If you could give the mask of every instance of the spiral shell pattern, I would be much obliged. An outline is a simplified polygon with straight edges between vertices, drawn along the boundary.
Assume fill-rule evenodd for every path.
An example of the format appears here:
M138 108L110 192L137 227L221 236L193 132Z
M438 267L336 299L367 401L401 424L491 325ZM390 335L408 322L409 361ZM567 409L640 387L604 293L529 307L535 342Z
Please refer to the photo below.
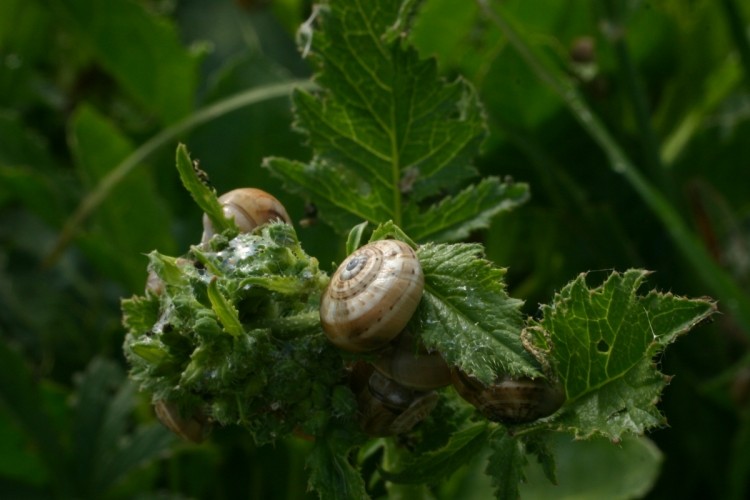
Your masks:
M508 424L517 424L530 422L550 415L559 409L565 401L565 396L562 388L557 385L553 385L543 379L539 379L502 377L489 386L484 385L476 379L467 375L455 368L452 375L454 387L461 397L476 407L486 417L491 420Z
M364 246L353 253L343 262L333 276L321 300L320 315L322 326L329 340L339 348L353 352L367 352L383 347L402 331L414 313L421 299L424 286L424 278L421 266L414 250L406 243L395 240L380 240Z
M241 233L247 233L253 231L256 227L274 220L280 220L291 225L291 220L285 208L280 201L270 194L262 190L254 188L239 188L221 195L218 200L226 217L234 220ZM202 237L202 242L206 242L215 234L215 230L208 216L204 213L203 220L204 231Z

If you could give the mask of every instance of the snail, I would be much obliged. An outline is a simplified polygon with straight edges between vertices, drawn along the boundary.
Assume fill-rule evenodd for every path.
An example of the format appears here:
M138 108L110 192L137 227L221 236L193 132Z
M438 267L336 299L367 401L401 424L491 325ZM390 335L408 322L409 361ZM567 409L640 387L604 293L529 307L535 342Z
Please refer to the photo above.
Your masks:
M381 240L364 245L345 259L334 274L321 300L320 317L323 328L329 340L339 348L353 352L368 352L384 347L402 331L414 313L421 299L424 286L424 277L420 263L413 249L406 243L395 240Z
M207 417L201 413L197 413L191 416L183 415L175 403L163 400L157 400L154 404L154 409L156 414L159 419L167 428L180 437L184 439L195 443L199 443L203 441L207 435L210 429L210 424Z
M418 423L425 419L436 405L439 397L435 391L418 391L407 388L386 377L365 363L358 361L352 372L352 377L359 379L353 383L353 388L358 395L358 403L360 414L359 420L362 430L370 436L382 437L402 434L410 431Z
M227 192L217 199L222 206L224 215L228 218L232 218L241 232L250 232L257 227L273 220L281 220L291 225L291 220L284 207L276 198L264 191L254 188L240 188ZM205 213L203 219L203 228L202 243L207 242L216 233L212 223Z
M394 346L383 352L377 360L373 361L374 368L387 377L408 388L424 391L450 385L451 381L451 370L439 352L429 352L421 342L414 338L413 334L407 329L402 332L394 342Z
M550 415L559 409L565 401L565 396L561 387L550 383L543 379L501 377L489 386L484 385L478 380L454 368L452 374L453 386L461 397L476 407L486 417L491 420L508 424L517 424L530 422Z

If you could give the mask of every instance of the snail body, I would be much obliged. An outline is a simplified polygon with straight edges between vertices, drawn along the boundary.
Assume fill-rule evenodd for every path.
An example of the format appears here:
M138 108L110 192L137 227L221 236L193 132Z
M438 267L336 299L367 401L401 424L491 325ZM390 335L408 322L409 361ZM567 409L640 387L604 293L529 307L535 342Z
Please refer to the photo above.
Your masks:
M473 405L486 417L491 420L508 424L517 424L530 422L550 415L559 409L565 401L565 396L562 388L541 379L502 377L489 386L483 384L478 380L454 368L452 375L453 386L461 397Z
M370 366L359 362L357 377L364 377L364 381L360 378L359 385L355 384L354 390L358 393L359 419L360 426L364 432L371 436L382 437L397 435L409 432L417 424L426 418L435 406L439 398L438 394L433 391L419 391L407 388L376 371Z
M240 188L228 192L220 196L218 200L221 205L225 217L233 219L241 232L245 233L253 231L256 227L274 220L280 220L291 225L291 220L286 210L279 200L263 190L252 188ZM203 228L202 243L207 242L216 232L208 216L204 213L203 220Z
M425 391L451 385L451 370L439 352L430 352L408 329L401 333L395 341L395 345L382 353L377 360L373 361L374 368L387 377L408 388Z
M345 259L334 274L321 300L320 317L323 328L329 340L339 348L353 352L368 352L384 347L402 331L414 313L421 299L424 286L424 278L421 266L414 250L406 243L395 240L380 240L361 247Z

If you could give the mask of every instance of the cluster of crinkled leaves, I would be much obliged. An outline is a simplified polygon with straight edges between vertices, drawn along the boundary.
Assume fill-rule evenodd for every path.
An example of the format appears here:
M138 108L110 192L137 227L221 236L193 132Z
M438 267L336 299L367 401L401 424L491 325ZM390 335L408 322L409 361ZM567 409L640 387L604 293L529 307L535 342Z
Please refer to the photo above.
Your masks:
M341 358L320 332L317 310L320 293L327 283L327 276L318 269L317 261L303 252L290 225L270 224L256 234L241 234L231 239L221 236L214 238L208 248L194 247L183 257L175 258L151 252L149 270L158 277L158 291L123 301L124 324L128 328L124 349L132 368L130 376L156 399L174 402L184 415L203 414L222 425L239 424L250 430L258 443L269 442L297 428L312 435L319 434L330 415L346 412L346 402L333 409L332 395L343 378Z
M416 430L420 438L413 453L403 449L395 466L380 473L392 483L430 483L453 472L489 444L492 450L487 469L501 497L515 497L529 453L539 458L549 478L554 479L554 459L546 438L549 431L564 431L583 437L598 435L617 440L664 423L655 404L668 379L657 370L652 358L674 339L714 312L715 305L707 299L687 299L655 292L637 294L646 272L611 273L603 284L589 288L584 274L560 291L538 321L524 321L520 311L521 302L506 295L502 271L483 259L481 246L474 244L425 244L417 250L425 275L425 293L409 328L450 363L481 379L491 379L502 373L540 376L542 372L560 381L568 395L564 407L549 418L515 427L516 437L510 437L503 427L478 418L448 390L430 420ZM345 358L325 340L318 318L319 297L329 278L301 248L291 225L271 224L252 234L214 237L207 248L194 247L180 259L151 253L149 268L160 279L160 291L122 301L127 333L124 350L132 366L131 376L155 398L175 402L185 414L198 411L222 425L238 424L248 429L260 444L287 435L297 428L317 438L309 462L312 485L328 498L340 490L365 493L364 482L348 457L351 449L365 442L358 430L355 397L345 384ZM373 231L372 238L405 237L399 228L388 222Z

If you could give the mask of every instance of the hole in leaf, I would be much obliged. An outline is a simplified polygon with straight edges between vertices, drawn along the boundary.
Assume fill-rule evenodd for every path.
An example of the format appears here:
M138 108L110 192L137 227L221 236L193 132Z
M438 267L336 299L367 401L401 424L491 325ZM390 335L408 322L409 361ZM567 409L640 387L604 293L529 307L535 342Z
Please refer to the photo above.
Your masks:
M610 347L606 341L602 339L597 344L597 350L602 353L605 353L609 351Z

